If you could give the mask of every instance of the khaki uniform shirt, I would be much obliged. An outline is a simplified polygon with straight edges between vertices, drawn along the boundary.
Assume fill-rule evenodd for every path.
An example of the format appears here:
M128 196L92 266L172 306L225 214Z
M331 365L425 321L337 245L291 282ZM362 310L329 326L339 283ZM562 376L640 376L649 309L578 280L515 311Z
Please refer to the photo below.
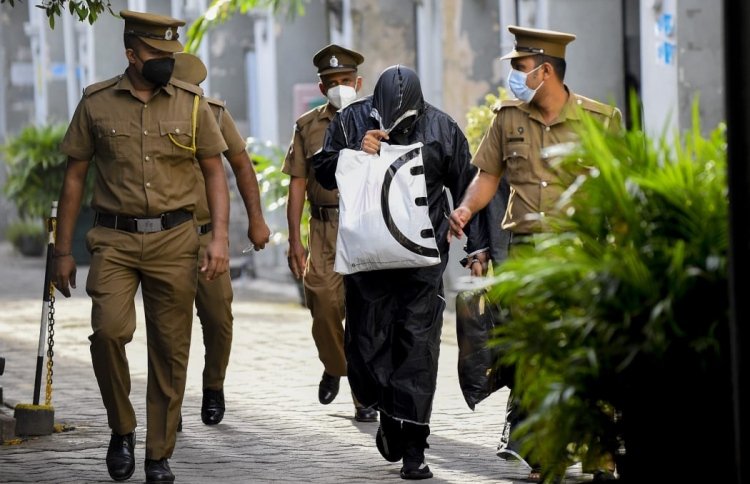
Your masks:
M307 197L311 204L321 206L338 206L338 190L327 190L318 183L314 175L311 159L322 147L326 130L335 114L335 109L327 103L303 114L296 122L293 137L282 168L283 173L297 177L303 177L307 179Z
M556 157L550 147L563 143L574 142L577 137L575 129L581 118L581 111L587 112L600 120L611 130L620 130L621 114L616 108L600 103L568 91L569 95L567 103L556 120L547 126L535 105L516 100L503 101L477 151L471 163L482 170L497 176L505 174L511 187L508 204L502 224L502 228L518 234L545 231L544 216L554 210L560 196L569 185L571 180L562 180L553 165Z
M206 98L214 115L223 137L228 147L223 153L227 159L241 152L246 150L246 141L240 133L231 115L225 106L225 102L212 98ZM199 199L195 212L195 217L199 225L203 225L210 222L210 215L207 198L205 190L205 181L200 166L196 164L196 172L198 179L198 183L197 187Z
M61 144L61 150L74 160L95 160L96 176L92 205L95 210L112 214L146 217L181 209L194 211L198 199L193 154L190 150L177 146L172 139L185 146L192 146L192 115L195 95L202 95L200 88L175 80L158 90L146 104L138 98L127 74L87 87ZM204 158L217 155L227 148L206 100L201 97L197 117L195 158Z

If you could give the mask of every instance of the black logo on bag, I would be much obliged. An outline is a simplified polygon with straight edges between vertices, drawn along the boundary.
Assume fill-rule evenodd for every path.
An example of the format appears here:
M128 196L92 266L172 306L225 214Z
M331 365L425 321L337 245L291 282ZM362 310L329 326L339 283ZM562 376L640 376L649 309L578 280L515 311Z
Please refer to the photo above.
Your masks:
M391 183L397 172L401 168L409 161L420 155L420 148L415 148L396 159L386 170L381 193L381 207L384 220L387 227L392 236L401 246L414 253L427 257L439 257L439 253L437 249L424 246L410 239L399 230L390 213L389 199L389 195ZM413 176L419 176L424 174L424 166L418 166L413 168L409 173ZM420 235L424 238L434 237L434 231L431 229L424 229ZM421 197L414 202L419 206L427 206L426 200Z

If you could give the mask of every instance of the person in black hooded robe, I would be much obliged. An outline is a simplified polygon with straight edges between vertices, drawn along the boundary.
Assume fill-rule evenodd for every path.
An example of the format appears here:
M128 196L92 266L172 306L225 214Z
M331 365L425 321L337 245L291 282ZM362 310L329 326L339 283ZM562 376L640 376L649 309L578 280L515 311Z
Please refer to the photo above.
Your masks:
M312 159L317 179L327 189L337 188L335 174L340 149L348 148L373 153L379 152L381 138L392 145L409 145L421 141L430 217L441 258L440 264L427 267L368 271L344 275L346 307L345 348L350 386L361 404L380 410L381 424L376 437L377 446L383 457L392 462L404 459L400 477L407 479L425 479L433 476L423 459L430 431L429 424L436 384L440 336L445 303L442 278L448 259L448 202L446 188L450 189L454 204L460 200L477 171L470 163L471 157L467 140L454 120L446 114L424 101L418 76L412 69L398 65L383 70L371 95L355 102L337 113L328 128L322 150ZM470 236L467 251L475 251Z

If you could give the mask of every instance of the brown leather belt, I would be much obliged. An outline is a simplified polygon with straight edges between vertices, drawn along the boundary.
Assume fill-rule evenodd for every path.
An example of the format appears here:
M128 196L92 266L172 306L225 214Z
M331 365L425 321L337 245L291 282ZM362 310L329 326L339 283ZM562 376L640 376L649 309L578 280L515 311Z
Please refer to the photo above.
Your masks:
M339 212L338 206L320 206L310 204L310 213L312 218L323 221L331 221L338 220Z
M134 233L152 233L170 229L182 224L192 219L192 213L184 210L161 213L158 217L136 217L103 213L97 212L94 225Z

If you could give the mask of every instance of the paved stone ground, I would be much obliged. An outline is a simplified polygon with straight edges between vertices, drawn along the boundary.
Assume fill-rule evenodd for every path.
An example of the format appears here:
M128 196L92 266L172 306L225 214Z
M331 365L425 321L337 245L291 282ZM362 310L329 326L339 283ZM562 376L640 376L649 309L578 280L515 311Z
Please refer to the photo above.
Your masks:
M339 396L329 407L317 403L317 384L322 371L310 333L310 314L297 303L294 285L269 281L240 279L235 282L235 339L225 388L228 410L223 423L209 428L200 421L202 350L199 322L194 324L188 384L183 408L184 428L170 463L178 481L191 483L304 482L324 483L339 482L399 481L399 465L383 461L373 443L377 424L355 422L345 379ZM104 461L109 431L91 365L88 346L90 300L85 294L85 268L81 268L75 297L57 299L56 311L53 403L56 421L76 428L71 431L0 446L0 482L76 483L81 482L110 482ZM452 313L446 312L438 382L427 460L435 475L431 482L462 483L522 483L529 471L520 463L501 461L494 454L503 419L506 391L500 391L478 406L475 413L468 409L461 395L456 374L457 351ZM43 260L13 258L6 244L0 245L0 354L6 358L5 374L0 379L7 404L31 402L41 306ZM142 310L139 306L139 327L128 349L133 384L131 397L141 422L145 421L146 344ZM136 470L131 482L143 482L145 428L142 423L137 429ZM589 480L573 467L567 482Z

